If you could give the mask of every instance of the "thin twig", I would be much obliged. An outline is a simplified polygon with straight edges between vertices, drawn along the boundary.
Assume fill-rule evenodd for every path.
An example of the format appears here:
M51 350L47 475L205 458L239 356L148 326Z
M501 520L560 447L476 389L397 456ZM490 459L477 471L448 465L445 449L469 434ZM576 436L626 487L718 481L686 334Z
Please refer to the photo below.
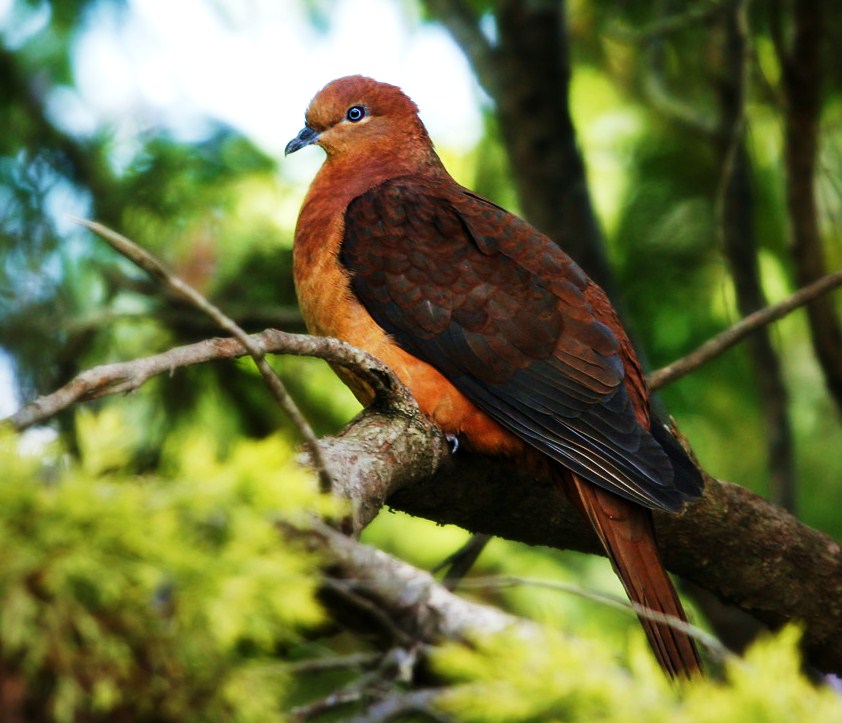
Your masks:
M318 441L311 426L292 399L278 376L266 360L264 350L253 343L244 330L196 290L171 272L159 259L124 236L99 223L73 217L74 221L87 228L105 240L113 248L163 284L180 295L215 321L218 325L240 341L254 361L268 389L302 436L309 450L320 481L322 492L329 492L332 487L332 479L324 461Z
M247 355L248 351L239 340L231 338L213 338L192 344L173 348L160 354L128 361L97 366L82 372L65 385L50 394L38 398L4 420L18 432L45 422L73 404L112 395L134 392L149 379L160 374L170 374L176 369L207 362L234 359ZM270 329L250 336L253 344L261 348L264 354L269 353L316 357L351 370L374 390L380 403L392 409L410 413L417 408L409 392L383 363L365 352L336 339L289 333Z
M370 653L357 653L339 656L319 657L302 660L284 666L284 671L289 674L300 675L339 671L353 669L369 669L374 667L382 660L383 654L376 652Z
M290 712L290 720L298 722L307 721L328 712L333 711L340 707L359 702L367 696L367 690L354 686L340 689L324 698L308 704L295 707Z
M496 590L518 587L534 587L569 593L613 608L632 612L642 618L671 627L695 639L703 645L716 657L721 660L731 659L736 656L716 638L700 628L677 617L654 610L646 606L609 594L557 581L507 575L505 576L477 577L463 580L461 584L462 588Z
M355 583L349 580L327 577L321 582L324 589L339 596L346 602L355 607L361 612L369 616L389 635L390 639L395 645L412 646L416 642L393 621L388 612L380 607L374 602L355 591L354 587Z
M73 404L101 397L134 391L150 378L163 373L170 373L177 368L211 361L237 358L245 355L248 349L237 339L214 338L193 344L174 348L154 356L94 367L81 373L67 384L54 392L34 400L3 421L20 431L46 421ZM250 337L253 344L259 346L263 353L277 353L317 357L352 370L372 387L380 400L391 407L409 411L416 408L410 395L384 364L367 353L334 339L268 330ZM758 329L780 319L817 297L842 285L842 270L818 280L781 301L750 314L720 334L704 343L693 352L650 374L648 379L651 389L658 389L681 378L717 357Z
M388 698L391 690L396 684L411 684L418 661L420 646L414 645L409 648L397 647L392 648L383 655L378 656L380 663L377 668L366 673L339 690L324 698L292 710L293 720L304 721L348 704L363 701L373 701L376 709L377 702Z
M750 334L766 325L778 320L824 294L842 285L842 269L826 276L799 290L783 300L748 315L723 332L705 342L694 351L678 360L650 374L648 380L650 387L654 390L665 386L688 374L717 357L744 339Z

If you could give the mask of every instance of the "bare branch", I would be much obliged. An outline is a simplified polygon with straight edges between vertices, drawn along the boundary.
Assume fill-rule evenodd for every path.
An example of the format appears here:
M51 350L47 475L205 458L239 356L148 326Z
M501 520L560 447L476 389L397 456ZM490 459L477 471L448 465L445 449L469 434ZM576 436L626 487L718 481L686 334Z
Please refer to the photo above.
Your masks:
M366 594L359 594L355 589L355 581L327 577L322 582L323 595L328 594L339 599L342 607L349 607L354 608L356 614L362 613L376 624L379 633L387 633L391 644L407 646L412 644L413 640L391 619L390 615L376 604L367 598Z
M798 308L842 285L842 270L828 275L801 289L785 299L748 315L728 329L705 342L694 351L678 360L650 374L648 378L651 389L658 389L686 375L725 352L755 331L782 318Z
M101 224L83 219L73 218L77 222L97 234L117 251L203 312L242 343L255 363L269 391L288 416L303 438L310 451L319 478L322 491L331 491L332 480L321 454L318 440L311 426L292 399L278 376L265 359L262 349L251 343L248 335L231 319L196 290L167 269L159 259L127 238Z
M327 469L343 470L336 492L354 501L354 530L362 529L385 503L435 521L530 543L599 553L599 546L593 534L560 491L499 459L479 457L463 452L451 457L442 433L416 411L401 415L376 404L337 437L321 441ZM705 497L682 516L655 515L667 567L774 626L798 619L805 625L805 644L812 663L824 670L842 670L842 552L838 544L742 488L708 479ZM131 389L150 376L189 363L245 355L246 349L235 340L215 339L142 360L90 370L50 397L38 401L12 419L19 427L43 420L74 401ZM689 357L677 372L670 367L654 380L657 387L715 356L758 327L780 317L819 294L842 284L842 270L816 283L780 303L751 315ZM286 343L285 352L317 355L353 368L356 373L373 368L372 384L392 379L377 362L361 352L331 340L266 331L251 342L265 355L273 339ZM475 609L465 616L464 608L441 608L439 585L424 592L426 602L413 609L412 624L420 629L448 630L454 635L477 625L494 628L507 618L494 614L483 622ZM399 586L405 600L409 581L385 561L368 559L367 576L373 568L386 577L372 585ZM356 555L336 541L337 554L344 553L350 566ZM397 389L391 382L384 382L385 391Z
M355 703L365 703L365 711L345 720L370 723L394 720L398 714L422 713L434 720L450 720L432 708L442 690L430 688L408 692L404 692L403 685L411 683L423 650L423 646L413 645L405 648L395 647L377 657L379 665L324 698L291 710L293 721L305 721L319 717L328 712Z
M375 517L385 500L399 488L421 476L433 474L450 454L442 433L419 412L416 404L405 388L383 364L366 353L335 340L268 330L249 338L262 352L314 356L351 370L370 385L377 395L377 404L358 420L353 433L320 441L330 469L342 470L337 492L353 502L353 530L358 533ZM152 357L98 367L85 371L59 390L32 402L5 420L19 431L44 422L74 403L135 390L149 378L188 365L243 356L248 352L238 340L217 338L170 350ZM842 285L842 270L801 290L784 300L750 315L685 357L653 373L649 381L654 390L689 373L741 341L753 331L782 317L819 295ZM360 459L368 459L368 465L356 464ZM370 445L379 452L372 456ZM403 464L409 458L413 464Z
M830 537L806 526L783 510L744 488L707 477L705 495L681 516L655 513L656 529L666 567L775 628L795 620L805 627L804 644L808 660L820 670L842 672L842 548ZM432 477L403 486L387 500L391 506L437 522L527 543L601 554L598 540L563 493L500 460L461 454Z
M361 686L350 686L341 688L324 698L311 703L293 708L290 712L292 721L296 723L307 721L333 711L344 706L359 702L364 699L366 692Z
M805 525L783 510L744 488L706 477L705 495L682 515L654 513L658 538L667 568L775 628L793 620L804 626L805 653L812 664L824 671L842 671L842 547L828 536ZM323 440L331 469L342 469L350 478L367 481L350 493L358 508L374 510L383 498L393 507L440 523L531 544L603 554L597 538L561 490L502 459L464 453L435 459L429 453L429 436L425 447L423 434L405 435L401 424L393 434L384 420L373 422L367 413L356 420L337 440ZM372 586L403 589L409 583L374 551L364 553L370 564L358 559L349 539L347 548L336 538L341 556L347 556L348 570L376 569L382 577L372 581ZM436 620L426 624L420 614L412 619L417 626L446 624ZM448 617L447 624L461 630L467 622Z
M455 590L460 586L461 582L473 566L487 545L492 540L491 536L483 534L473 534L467 542L433 569L434 574L446 569L442 582L448 590Z
M81 373L67 384L50 394L38 398L4 420L19 431L44 422L73 404L106 396L133 392L149 379L160 374L172 374L176 369L196 364L242 357L250 353L239 340L230 338L214 338L193 344L176 347L160 354L134 360L97 366ZM285 354L317 357L336 365L351 369L373 388L381 405L411 414L417 407L406 389L384 364L370 355L339 340L271 330L249 336L251 347L260 349L262 354Z
M639 617L670 626L693 638L701 644L715 657L721 661L734 658L734 654L715 637L698 627L675 616L660 612L618 596L558 581L524 577L512 575L502 575L487 577L476 577L466 580L459 585L463 589L499 590L517 587L536 587L571 594L608 607L629 612Z
M369 653L364 651L363 653L353 653L345 655L318 657L301 660L285 665L284 669L286 673L296 675L316 674L341 670L360 669L369 669L377 665L383 656L378 652Z
M440 430L421 414L415 401L404 386L384 364L367 353L335 339L267 330L249 337L252 344L264 353L278 353L321 358L336 366L347 368L374 389L376 401L355 425L356 434L345 440L342 436L321 440L322 464L342 474L334 474L334 492L352 502L352 511L349 521L352 533L357 534L377 515L387 496L401 485L419 476L430 474L450 455L446 441ZM19 431L45 422L73 404L111 395L132 392L152 377L190 365L245 356L248 352L239 340L227 338L216 338L175 348L160 354L130 361L99 366L85 371L58 390L33 401L3 421ZM345 464L345 455L366 454L368 443L372 441L382 453L364 469ZM405 472L388 451L402 447L400 454L410 455L416 466Z
M746 489L707 477L705 495L682 515L655 513L656 528L666 567L775 628L793 620L804 626L804 646L808 661L823 671L842 671L842 547L828 536L808 527L783 510ZM383 441L383 421L374 424L363 414L336 440L325 440L325 451L332 468L342 468L349 477L369 482L356 488L358 508L375 508L384 497L390 506L437 522L531 544L603 554L597 538L564 494L550 483L533 477L505 460L460 452L431 465L431 458L419 459L416 450L425 448L421 434L412 440L400 430ZM354 548L337 542L351 570L376 569L382 577L372 581L372 585L403 589L408 582L376 556L384 553L364 553L371 565L355 558ZM448 624L460 630L465 623L449 618ZM420 614L413 624L426 626Z
M516 630L526 637L542 638L542 628L539 624L510 615L494 607L468 601L449 591L428 573L420 570L377 549L353 540L325 524L314 522L311 528L304 529L287 527L283 528L283 533L327 553L330 560L337 565L342 579L353 581L356 590L378 606L403 632L404 636L421 644L433 644L443 640L466 641L477 635L489 635L508 630Z

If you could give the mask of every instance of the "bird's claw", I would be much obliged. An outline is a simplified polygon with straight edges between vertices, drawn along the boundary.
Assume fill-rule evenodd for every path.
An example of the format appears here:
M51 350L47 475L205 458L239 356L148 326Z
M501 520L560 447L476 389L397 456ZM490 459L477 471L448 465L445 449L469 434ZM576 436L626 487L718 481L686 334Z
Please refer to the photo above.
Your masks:
M459 449L460 443L457 435L449 433L446 433L445 435L451 454L455 455Z

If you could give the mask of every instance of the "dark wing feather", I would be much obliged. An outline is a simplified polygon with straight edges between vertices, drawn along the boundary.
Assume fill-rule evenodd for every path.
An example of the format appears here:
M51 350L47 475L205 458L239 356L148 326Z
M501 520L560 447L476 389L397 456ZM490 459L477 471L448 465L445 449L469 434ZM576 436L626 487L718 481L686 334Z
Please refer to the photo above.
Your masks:
M670 457L651 433L638 422L623 380L625 371L616 336L596 316L584 294L589 282L577 265L554 244L521 219L455 185L451 191L431 181L407 177L388 181L354 200L347 209L340 261L350 272L353 291L376 322L408 352L439 369L472 402L513 433L589 481L646 506L676 509L695 492L697 485L677 483Z

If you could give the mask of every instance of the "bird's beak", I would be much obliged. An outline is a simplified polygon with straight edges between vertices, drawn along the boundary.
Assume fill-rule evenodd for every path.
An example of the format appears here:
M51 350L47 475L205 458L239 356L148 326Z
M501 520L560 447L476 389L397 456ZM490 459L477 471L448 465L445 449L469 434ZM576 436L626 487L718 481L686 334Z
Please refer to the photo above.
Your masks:
M305 126L298 134L295 138L288 143L285 148L285 156L286 156L306 146L317 142L319 137L319 133L308 126Z

